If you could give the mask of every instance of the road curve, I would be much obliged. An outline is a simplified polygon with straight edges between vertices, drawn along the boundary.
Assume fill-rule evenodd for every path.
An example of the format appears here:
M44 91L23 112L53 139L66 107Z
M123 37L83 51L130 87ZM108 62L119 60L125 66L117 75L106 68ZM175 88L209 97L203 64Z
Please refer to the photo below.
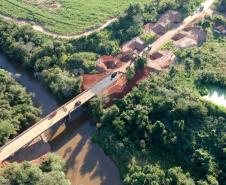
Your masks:
M98 28L87 31L80 34L78 34L66 35L53 32L50 31L46 29L40 24L36 23L36 22L25 19L16 19L6 15L0 14L0 18L3 18L5 20L15 22L21 25L30 24L34 30L42 33L46 35L50 36L54 38L58 38L68 40L74 39L78 39L84 36L88 36L92 34L102 30L114 22L118 20L118 18L114 18L110 19L105 23L99 27Z

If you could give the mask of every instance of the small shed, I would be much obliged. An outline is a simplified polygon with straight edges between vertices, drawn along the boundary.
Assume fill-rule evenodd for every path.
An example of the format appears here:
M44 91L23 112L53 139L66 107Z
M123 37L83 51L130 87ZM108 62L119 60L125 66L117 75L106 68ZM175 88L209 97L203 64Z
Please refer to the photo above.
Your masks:
M190 47L194 47L198 45L198 42L196 40L186 37L183 38L179 40L175 41L174 42L174 46L181 49L189 48Z
M97 71L101 72L105 72L109 69L113 69L118 66L117 65L118 60L114 58L114 57L110 55L110 56L105 55L101 57L100 57L98 61L97 60L96 68L97 66Z
M132 51L137 54L141 52L142 52L142 51L145 47L145 45L143 41L138 37L135 38L131 40L132 41L127 42L124 44L123 44L122 48L122 52L125 52Z
M226 26L222 25L218 25L220 26L216 26L214 30L217 34L218 33L226 35Z
M148 64L147 66L152 69L156 71L160 71L168 68L172 64L176 61L176 57L172 51L166 50L160 50L154 53L149 54L148 60Z
M166 33L167 31L167 27L164 25L160 23L157 23L154 27L153 25L152 31L156 34L161 36L162 35Z
M134 54L132 50L128 50L128 51L121 52L117 57L117 59L123 62L127 62L131 60L133 56L133 54Z

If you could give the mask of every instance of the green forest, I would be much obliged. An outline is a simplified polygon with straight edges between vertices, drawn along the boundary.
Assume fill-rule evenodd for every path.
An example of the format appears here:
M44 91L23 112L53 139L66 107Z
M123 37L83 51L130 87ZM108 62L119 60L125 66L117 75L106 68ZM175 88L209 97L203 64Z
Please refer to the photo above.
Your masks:
M19 133L26 129L36 122L39 118L40 114L40 110L39 109L34 107L32 102L31 97L26 91L9 73L2 69L0 69L0 110L0 146L1 146L7 142L7 141L15 136Z
M209 184L214 185L220 184L225 185L226 179L226 108L219 107L202 99L202 96L208 93L207 85L214 85L226 88L226 38L212 33L215 17L213 20L205 19L210 23L207 29L209 36L208 41L198 48L193 48L182 50L174 48L170 43L164 47L170 49L177 55L177 62L167 73L163 72L156 74L152 73L149 78L136 87L122 99L115 102L112 106L106 109L100 100L96 99L91 102L92 113L94 121L98 124L98 132L93 138L94 141L98 142L117 164L120 170L125 185L153 185L158 184L167 185L205 185Z
M204 45L197 48L182 50L176 49L170 43L164 47L170 49L177 55L177 63L166 73L151 74L149 78L136 87L121 100L116 100L112 106L106 109L100 100L93 100L90 104L93 117L98 126L98 131L93 140L101 145L106 153L114 160L119 168L125 185L191 185L195 184L202 185L214 185L221 184L225 185L226 180L226 110L203 100L202 96L208 94L207 85L214 85L226 88L226 38L212 32L214 24L218 21L223 21L218 17L207 19L199 24L210 34L208 40ZM119 53L121 44L143 33L142 28L145 23L157 21L160 14L169 9L176 9L183 12L184 16L189 15L202 0L186 1L182 0L174 1L169 0L159 1L153 1L143 6L138 4L129 6L125 13L119 20L103 30L90 36L68 42L50 38L31 30L31 26L20 26L0 19L0 49L9 57L20 64L43 82L60 101L65 101L80 93L82 81L81 74L87 74L96 73L96 61L101 54L115 55ZM32 105L31 97L26 92L6 71L0 69L0 102L0 146L27 128L39 118L40 111ZM51 155L41 166L35 166L26 162L22 164L13 164L0 170L0 184L12 185L31 184L65 185L70 184L65 179L63 163ZM141 59L142 65L137 67L144 67L145 62ZM220 4L224 7L224 0Z
M159 17L159 15L169 9L178 9L185 15L187 15L195 9L201 0L195 0L184 3L183 1L171 1L165 0L160 2L152 1L149 3L142 6L141 4L130 5L123 16L117 21L104 30L94 34L77 40L67 41L56 40L45 36L42 34L34 32L30 25L23 26L19 26L11 22L7 22L1 19L0 20L0 49L10 57L30 71L47 86L58 99L59 101L64 102L68 100L81 92L82 79L79 76L84 73L88 74L96 72L96 61L100 55L108 54L117 55L120 51L120 47L122 43L131 39L143 33L143 25L148 22L156 22Z
M38 166L32 164L28 162L23 162L22 164L14 163L11 164L4 168L0 168L0 184L3 185L70 185L70 181L65 178L64 170L65 172L65 166L64 161L63 161L57 156L53 154L49 154L45 160Z

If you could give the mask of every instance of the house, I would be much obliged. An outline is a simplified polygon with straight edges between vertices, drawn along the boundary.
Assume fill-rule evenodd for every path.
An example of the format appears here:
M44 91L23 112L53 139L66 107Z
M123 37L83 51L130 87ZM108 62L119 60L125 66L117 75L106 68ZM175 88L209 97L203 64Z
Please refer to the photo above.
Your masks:
M133 58L133 54L134 54L132 50L126 50L128 51L121 52L117 57L117 59L123 62L127 62L131 60Z
M157 23L153 25L154 24L149 23L144 26L144 28L145 32L149 32L154 33L160 36L164 34L170 29L171 29L176 25L182 21L182 17L180 13L176 11L170 10L169 10L161 16Z
M172 40L177 41L185 37L185 34L181 33L176 34L173 38L172 36Z
M222 25L218 25L220 26L216 26L214 30L216 33L222 34L226 35L226 26Z
M190 30L186 32L181 32L186 35L186 37L190 38L197 41L198 43L202 43L206 41L207 35L206 31L204 31L204 30L200 28L195 28L195 27Z
M166 33L167 29L165 26L160 23L152 24L153 23L149 23L145 25L144 26L144 32L149 33L156 34L154 35L160 36Z
M115 69L113 68L117 67L118 60L113 57L114 56L109 56L105 55L105 56L100 57L96 64L97 71L101 72L105 72L109 70L107 69Z
M161 22L167 24L171 23L172 24L177 24L181 22L182 22L182 17L180 13L176 11L172 10L171 10L167 11L167 12L163 14L159 20L159 22Z
M198 42L196 40L186 37L184 37L178 40L174 41L174 46L181 49L189 48L194 47L198 45Z
M148 33L153 31L152 30L152 29L154 25L153 23L148 23L144 25L144 32Z
M143 51L143 50L145 47L144 41L143 41L138 37L135 38L131 40L132 41L126 42L127 43L123 44L122 49L122 53L125 52L131 51L136 54L138 54Z
M168 29L167 26L167 25L161 23L157 23L154 27L153 25L152 31L156 34L160 36L166 33Z
M172 51L166 50L160 50L154 53L149 54L148 59L148 64L147 66L152 69L156 71L160 71L166 69L172 64L176 61L176 57Z
M183 49L185 48L197 46L197 45L201 44L206 41L207 35L207 34L203 29L199 28L197 28L189 26L179 33L172 38L173 42L175 47Z

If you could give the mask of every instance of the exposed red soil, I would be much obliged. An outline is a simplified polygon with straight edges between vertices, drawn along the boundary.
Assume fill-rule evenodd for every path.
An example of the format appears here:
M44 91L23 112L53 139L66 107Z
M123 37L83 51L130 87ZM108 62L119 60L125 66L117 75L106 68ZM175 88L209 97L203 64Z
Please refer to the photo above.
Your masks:
M46 154L42 156L37 158L37 159L30 161L28 162L33 165L40 166L47 158L47 154ZM0 163L0 168L5 168L9 166L9 165L13 163L8 161L3 161L5 162ZM19 164L22 164L23 161L18 162L19 161L14 161L12 162L16 162Z
M114 86L113 86L109 88L105 91L105 95L109 96L110 100L109 104L111 104L111 100L116 99L114 98L118 99L123 98L128 92L132 90L133 87L138 85L143 79L147 78L151 71L150 68L146 68L136 73L135 77L130 81L127 80L125 76L122 76L122 77L118 79Z
M108 71L106 72L94 74L84 74L82 75L83 79L82 89L85 90L89 89L90 88L98 82L103 79L109 74L113 71L114 71L121 67L121 66L126 63L124 63L120 61L117 62L117 67L113 69L108 69Z
M82 89L85 90L89 89L90 88L95 84L104 78L105 78L105 76L109 73L107 72L103 73L95 74L86 74L82 75L83 79Z

